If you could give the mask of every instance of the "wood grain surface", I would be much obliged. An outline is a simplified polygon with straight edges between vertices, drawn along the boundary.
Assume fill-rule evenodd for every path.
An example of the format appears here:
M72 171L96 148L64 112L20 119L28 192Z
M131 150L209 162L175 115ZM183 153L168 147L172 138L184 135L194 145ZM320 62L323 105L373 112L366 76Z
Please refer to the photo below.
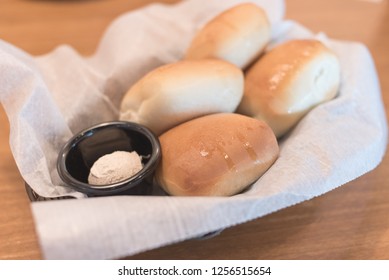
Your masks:
M387 173L389 169L389 157L387 152L382 163L373 171L337 189L319 197L241 225L227 229L217 236L206 240L190 240L128 257L128 259L389 259L389 177ZM40 55L50 51L60 44L69 44L82 54L87 55L93 53L101 36L111 21L120 14L156 1L136 0L129 1L123 0L56 1L44 0L0 0L0 38L34 55ZM362 42L368 46L374 58L380 80L385 108L389 108L389 8L388 1L326 0L286 0L286 18L297 21L316 32L323 32L332 38ZM2 107L0 107L0 259L41 259L42 255L39 246L30 209L30 203L26 194L23 182L12 155L9 145L9 127L7 118ZM161 1L169 4L179 1Z

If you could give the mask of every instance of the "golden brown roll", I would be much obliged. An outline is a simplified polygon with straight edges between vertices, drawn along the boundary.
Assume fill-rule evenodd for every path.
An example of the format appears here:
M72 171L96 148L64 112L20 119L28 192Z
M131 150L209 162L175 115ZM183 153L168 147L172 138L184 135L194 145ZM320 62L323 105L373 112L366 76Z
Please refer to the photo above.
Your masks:
M292 40L276 47L262 57L247 71L245 79L245 88L244 95L237 111L242 114L254 117L265 121L273 130L277 137L282 136L296 124L307 112L320 103L330 100L336 96L340 82L340 65L337 57L333 52L320 42L316 40Z
M235 111L243 95L244 79L242 70L230 63L221 60L213 59L202 59L204 60L186 61L182 61L160 67L150 72L131 87L124 97L121 104L120 117L121 120L137 122L148 127L155 133L159 135L165 131L181 123L197 117L212 113L227 112L231 112Z
M219 58L230 62L243 69L253 61L264 49L270 40L270 24L266 14L263 9L252 3L245 3L233 7L221 13L210 21L196 34L189 47L186 53L186 59L213 58Z
M267 169L272 165L278 156L279 150L277 141L272 131L264 122L242 115L231 113L219 113L205 116L186 122L168 131L160 136L162 155L162 160L156 172L156 181L168 194L180 196L229 196L239 193L264 174Z

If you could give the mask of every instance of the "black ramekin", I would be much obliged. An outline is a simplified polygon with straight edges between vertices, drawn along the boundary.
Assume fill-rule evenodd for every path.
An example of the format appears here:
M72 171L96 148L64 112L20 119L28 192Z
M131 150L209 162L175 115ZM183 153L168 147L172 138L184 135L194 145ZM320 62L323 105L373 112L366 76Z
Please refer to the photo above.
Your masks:
M126 194L135 195L147 195L151 190L152 177L161 157L161 148L158 138L146 127L136 123L121 121L110 122L102 123L82 131L74 136L64 145L59 154L57 162L57 169L60 177L67 185L77 191L84 193L89 196L102 196ZM113 184L105 185L92 185L88 183L88 177L92 166L97 159L104 155L115 152L116 151L136 151L142 158L143 169L135 175L125 180Z

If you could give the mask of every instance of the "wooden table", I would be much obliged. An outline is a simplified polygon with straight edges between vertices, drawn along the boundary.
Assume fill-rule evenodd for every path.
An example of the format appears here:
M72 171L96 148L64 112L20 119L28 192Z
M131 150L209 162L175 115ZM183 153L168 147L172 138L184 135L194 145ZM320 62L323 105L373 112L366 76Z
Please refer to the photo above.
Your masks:
M389 157L387 153L381 165L373 171L325 195L264 217L226 230L216 237L204 241L192 240L146 252L129 258L134 259L389 259L389 176L384 172L389 170ZM71 1L53 1L1 0L0 5L0 38L34 55L46 53L59 44L70 44L81 53L86 55L93 52L100 37L111 20L118 15L131 9L137 8L154 1L149 0ZM380 78L385 108L389 109L389 76L389 7L387 1L327 0L287 0L286 18L298 21L314 31L323 31L333 38L364 42L370 49L375 60ZM23 181L16 166L9 147L9 126L4 110L0 109L0 259L38 259L42 258Z

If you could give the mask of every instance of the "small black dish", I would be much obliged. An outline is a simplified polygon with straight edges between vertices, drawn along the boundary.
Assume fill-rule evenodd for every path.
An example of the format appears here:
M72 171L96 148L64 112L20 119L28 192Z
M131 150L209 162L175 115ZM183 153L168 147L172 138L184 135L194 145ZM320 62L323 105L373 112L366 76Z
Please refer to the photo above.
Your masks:
M57 163L57 169L60 177L65 183L77 191L84 193L89 196L101 196L129 194L132 195L148 195L151 191L152 176L161 158L161 150L159 140L148 128L136 123L121 121L115 121L98 124L77 134L66 143L60 152ZM123 181L108 185L99 186L88 184L88 177L92 166L97 159L104 155L115 152L116 151L136 151L142 158L143 169L135 175Z

